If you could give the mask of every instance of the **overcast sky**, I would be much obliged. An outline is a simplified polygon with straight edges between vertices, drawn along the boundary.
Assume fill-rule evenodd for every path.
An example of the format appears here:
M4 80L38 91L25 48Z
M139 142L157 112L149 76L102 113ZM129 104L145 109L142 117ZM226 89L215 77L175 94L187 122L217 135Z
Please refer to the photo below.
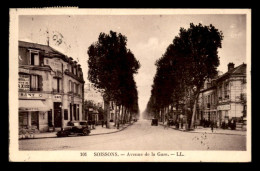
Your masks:
M69 56L79 61L82 67L85 81L88 82L87 77L87 61L88 59L87 50L90 45L98 39L100 32L109 33L110 29L126 36L128 40L127 46L134 54L136 58L140 61L141 67L138 74L135 77L137 84L139 96L139 102L140 112L144 111L150 96L151 87L156 70L155 61L162 56L168 46L179 32L180 27L188 28L191 22L195 24L201 23L205 25L213 24L218 29L223 32L224 38L221 49L219 49L220 63L219 70L223 72L227 72L227 63L232 62L237 66L246 62L246 15L224 15L220 14L214 15L207 15L127 15L121 16L83 15L37 16L19 16L19 40L29 41L42 44L46 44L46 32L47 28L51 39L53 33L57 32L63 34L63 43L57 47L51 40L50 45Z

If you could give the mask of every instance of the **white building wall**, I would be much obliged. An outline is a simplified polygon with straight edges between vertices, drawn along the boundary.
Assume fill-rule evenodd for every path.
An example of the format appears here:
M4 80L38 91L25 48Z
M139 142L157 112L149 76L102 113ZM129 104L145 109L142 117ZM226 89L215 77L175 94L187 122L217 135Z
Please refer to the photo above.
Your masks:
M231 103L231 108L229 112L229 119L231 119L233 117L239 117L243 116L243 112L242 114L243 109L243 105L240 103Z
M231 85L230 89L231 89L230 93L231 101L240 101L240 96L242 92L242 84L241 80L233 80L232 82L231 80Z

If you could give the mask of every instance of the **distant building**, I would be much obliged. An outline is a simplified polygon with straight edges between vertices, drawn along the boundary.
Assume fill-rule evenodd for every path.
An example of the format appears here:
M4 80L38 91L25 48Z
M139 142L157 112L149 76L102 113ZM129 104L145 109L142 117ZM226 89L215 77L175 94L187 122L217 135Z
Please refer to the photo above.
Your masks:
M82 69L79 64L70 57L68 57L49 46L21 41L19 41L19 81L18 85L19 89L19 128L37 129L42 132L48 131L50 128L61 127L62 123L65 125L69 120L82 120L84 117L83 107L84 101L84 82Z
M92 83L86 83L84 89L84 94L85 100L90 100L94 102L96 104L102 107L103 107L103 97L102 97L100 92L97 91L97 90Z
M221 123L226 122L232 119L239 121L244 117L246 117L246 106L247 108L246 99L246 64L242 64L236 67L235 67L233 63L228 63L228 71L224 74L219 76L215 79L209 80L206 81L203 89L201 90L199 98L199 109L197 112L197 118L203 119L211 121L214 121L220 125Z
M85 83L84 96L85 101L91 101L93 103L93 107L90 108L90 107L85 106L85 114L86 114L84 119L87 120L95 120L97 124L98 122L99 124L100 120L103 120L103 114L100 113L96 110L94 108L98 109L99 108L105 109L104 108L103 97L102 97L100 92L97 91L97 90L92 83L87 83L86 85Z

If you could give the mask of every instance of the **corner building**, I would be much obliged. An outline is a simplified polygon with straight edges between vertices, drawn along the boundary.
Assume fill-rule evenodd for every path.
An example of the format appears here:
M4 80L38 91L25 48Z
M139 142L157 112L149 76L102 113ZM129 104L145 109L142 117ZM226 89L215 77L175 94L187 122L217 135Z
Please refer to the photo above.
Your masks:
M200 109L197 113L197 115L201 115L201 118L206 120L211 121L217 122L219 127L223 122L227 123L231 120L235 120L239 122L246 118L247 114L247 105L246 82L246 64L242 64L236 67L235 67L233 63L228 63L228 71L224 74L220 75L213 79L206 81L203 89L201 90L199 98L199 103Z
M77 62L49 46L33 43L19 41L19 79L18 84L19 94L18 92L19 100L19 128L28 129L35 129L41 132L51 131L56 128L60 128L63 123L64 127L70 120L82 120L84 117L83 103L84 105L84 84L83 73L81 67Z

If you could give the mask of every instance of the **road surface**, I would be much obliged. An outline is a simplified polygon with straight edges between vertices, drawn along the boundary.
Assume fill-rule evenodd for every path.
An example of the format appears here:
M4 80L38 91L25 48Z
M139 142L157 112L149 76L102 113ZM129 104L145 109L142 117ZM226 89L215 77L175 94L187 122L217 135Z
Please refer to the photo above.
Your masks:
M19 150L51 150L49 151L57 150L237 150L241 151L246 150L246 136L236 135L210 134L200 133L196 133L184 132L176 130L170 128L166 129L162 126L151 126L151 121L147 120L140 120L122 131L116 133L100 135L90 136L81 136L58 138L35 139L21 140L19 142Z

